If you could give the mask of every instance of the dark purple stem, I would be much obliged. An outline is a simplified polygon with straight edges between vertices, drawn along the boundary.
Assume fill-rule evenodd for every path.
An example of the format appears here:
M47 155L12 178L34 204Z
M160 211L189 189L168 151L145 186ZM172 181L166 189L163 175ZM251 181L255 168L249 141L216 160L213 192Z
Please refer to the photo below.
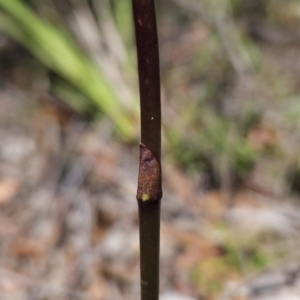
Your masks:
M158 300L159 296L159 251L160 229L160 209L162 193L161 180L161 165L160 161L161 153L161 115L160 92L159 60L156 21L154 0L132 0L138 60L138 68L140 95L141 117L141 132L140 161L137 196L139 211L140 237L140 256L141 278L141 300Z
M132 0L136 38L138 61L139 84L140 90L141 118L141 141L160 161L161 143L161 116L160 93L159 57L158 48L158 44L156 22L154 0Z

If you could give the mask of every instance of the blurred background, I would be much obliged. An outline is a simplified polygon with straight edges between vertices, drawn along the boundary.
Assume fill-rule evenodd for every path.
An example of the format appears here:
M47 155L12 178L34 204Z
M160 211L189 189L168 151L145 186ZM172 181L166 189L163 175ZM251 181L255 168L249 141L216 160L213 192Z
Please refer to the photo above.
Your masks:
M300 182L300 2L296 0L166 0L157 2L161 66L163 130L163 165L164 195L162 205L161 246L161 300L209 299L262 300L300 299L300 213L299 204ZM135 199L139 152L139 106L135 44L130 0L0 0L0 298L4 300L55 300L75 299L98 300L139 299L139 250L137 204Z

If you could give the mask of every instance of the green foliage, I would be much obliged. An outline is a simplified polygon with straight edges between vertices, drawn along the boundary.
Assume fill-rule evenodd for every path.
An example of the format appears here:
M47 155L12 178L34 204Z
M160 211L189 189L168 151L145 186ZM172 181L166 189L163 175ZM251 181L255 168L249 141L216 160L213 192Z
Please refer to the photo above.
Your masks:
M199 114L195 128L184 127L180 133L179 128L168 129L168 139L170 143L174 162L186 169L189 173L209 172L214 174L213 176L219 176L223 158L229 159L229 168L233 171L234 175L237 179L245 179L252 169L255 162L262 153L251 146L247 140L247 133L242 130L248 125L244 124L240 126L240 130L229 120L212 113L211 111L203 107L198 109L202 112L201 117ZM185 130L189 135L184 134ZM217 182L221 178L216 178ZM248 122L247 118L244 122ZM189 124L193 124L191 121Z
M214 254L210 257L200 259L190 274L192 280L199 289L203 296L209 298L214 297L222 291L227 281L238 281L246 276L260 272L264 270L278 261L283 258L286 253L282 252L282 241L283 237L270 230L252 233L232 227L223 222L216 224L214 228L219 235L220 241L218 246L219 250L219 255Z
M67 31L58 26L53 25L39 18L29 7L19 0L0 0L0 7L3 11L1 14L0 28L24 46L30 51L49 68L54 71L79 90L88 100L111 118L115 124L117 130L122 138L129 141L134 135L134 129L128 116L122 109L113 88L107 81L105 76L92 60L83 53L70 36ZM75 100L70 104L77 108L82 108L82 101Z
M191 273L191 278L192 282L198 286L201 293L204 297L208 297L215 296L223 290L224 286L225 278L229 279L230 275L236 276L229 267L225 260L221 256L216 258L209 258L202 261L197 265Z
M132 2L128 1L116 0L118 1L112 1L111 5L113 6L113 11L112 9L116 22L117 26L124 41L128 48L132 48L132 44L134 43L133 30L134 32L133 25L133 20L131 3Z

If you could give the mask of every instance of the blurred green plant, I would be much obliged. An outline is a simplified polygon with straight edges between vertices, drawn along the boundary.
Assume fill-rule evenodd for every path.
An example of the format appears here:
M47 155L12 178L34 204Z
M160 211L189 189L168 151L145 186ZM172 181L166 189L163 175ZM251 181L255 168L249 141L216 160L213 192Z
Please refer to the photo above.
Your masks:
M11 36L14 39L25 47L44 64L59 75L78 90L89 101L112 120L115 125L117 131L123 140L130 140L135 137L135 131L133 122L131 118L135 112L134 108L130 113L123 107L117 97L114 89L117 88L111 86L102 70L95 64L92 59L85 54L75 42L69 33L62 26L54 25L42 19L35 13L24 2L17 0L0 0L0 29ZM68 89L58 86L57 89L65 94L64 100L73 99L69 104L78 109L83 109L89 106L89 103L85 103L78 98L74 99L68 92Z
M229 162L228 167L233 176L233 181L238 182L245 180L253 168L255 161L264 153L254 148L248 143L246 126L249 120L245 118L238 127L230 120L224 117L217 115L208 108L203 107L198 109L203 112L200 118L188 122L189 126L196 121L195 130L190 127L188 136L183 133L188 129L183 126L181 130L178 128L169 129L167 133L171 148L173 153L174 163L178 164L181 168L185 168L190 173L200 173L205 172L209 174L212 181L208 184L212 187L217 187L222 179L221 174L222 161L225 157Z
M288 161L290 149L294 147L280 144L277 140L274 146L259 149L248 139L252 129L261 124L269 126L276 134L281 131L280 126L292 126L291 115L299 119L297 105L293 100L290 116L283 116L283 103L287 104L296 95L292 83L296 76L286 77L282 69L278 72L275 57L281 61L279 57L282 50L275 53L273 46L278 40L281 45L286 41L278 27L279 20L290 19L288 14L278 11L278 7L286 6L279 0L242 2L233 0L217 1L171 0L188 15L180 24L178 16L175 22L170 18L170 23L183 37L192 36L191 43L198 37L202 41L197 44L197 50L192 47L185 53L180 35L173 45L174 51L169 51L178 61L169 63L172 68L172 75L166 84L174 89L167 90L167 97L175 103L173 107L174 118L170 124L165 125L168 149L173 162L191 174L209 173L213 187L219 187L222 175L222 168L226 165L227 173L232 175L233 180L242 183L247 180L259 161L278 160L282 162L280 169L285 169L283 157ZM187 55L182 60L178 54L181 51ZM297 6L296 1L288 0L289 5ZM291 19L295 22L295 16L290 13ZM198 30L194 31L191 22ZM253 138L259 140L259 135ZM286 49L291 48L286 44ZM292 43L292 39L287 40Z
M209 299L213 298L217 295L224 289L224 284L230 280L237 281L244 277L261 272L286 257L291 249L286 248L283 252L283 246L285 237L271 230L264 230L253 233L246 232L227 225L223 222L215 225L215 229L222 237L218 246L219 250L219 255L206 258L198 262L190 273L191 279L198 287L200 292L204 297Z

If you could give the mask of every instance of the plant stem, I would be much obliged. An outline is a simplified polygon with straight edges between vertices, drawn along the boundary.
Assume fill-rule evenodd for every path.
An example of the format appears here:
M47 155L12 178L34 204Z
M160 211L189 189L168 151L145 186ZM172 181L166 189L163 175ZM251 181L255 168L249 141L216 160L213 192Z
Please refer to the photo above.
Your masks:
M161 142L161 119L160 96L160 86L159 63L158 46L154 0L132 0L133 5L134 21L136 34L136 38L138 61L139 83L140 91L141 117L141 140L153 153L160 160Z
M140 233L140 257L141 279L141 300L155 300L159 299L159 255L160 211L160 201L150 201L146 202L138 201L139 207Z
M132 0L137 49L141 112L141 130L140 161L137 196L139 211L140 235L140 253L141 281L141 300L157 300L159 296L159 250L160 228L160 207L162 194L161 181L161 165L160 161L161 151L161 116L159 62L158 45L154 0Z

